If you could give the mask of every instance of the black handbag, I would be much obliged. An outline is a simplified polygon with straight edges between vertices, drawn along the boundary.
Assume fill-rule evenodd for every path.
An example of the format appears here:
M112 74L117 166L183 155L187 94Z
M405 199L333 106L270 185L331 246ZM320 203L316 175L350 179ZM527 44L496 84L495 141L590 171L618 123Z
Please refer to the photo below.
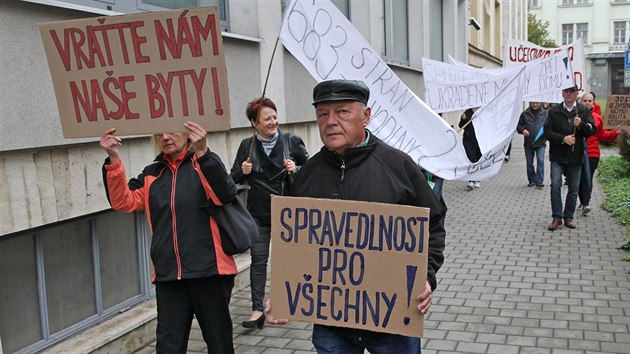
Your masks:
M258 236L258 227L256 222L246 208L239 194L242 192L250 189L250 185L237 185L237 194L232 202L217 207L209 198L202 207L216 220L219 229L223 252L229 255L233 255L242 253L249 249L251 244Z

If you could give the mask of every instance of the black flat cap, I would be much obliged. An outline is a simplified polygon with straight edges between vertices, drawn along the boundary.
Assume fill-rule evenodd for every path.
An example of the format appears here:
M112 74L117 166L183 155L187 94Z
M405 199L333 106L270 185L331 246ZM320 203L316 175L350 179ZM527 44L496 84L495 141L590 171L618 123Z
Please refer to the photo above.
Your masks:
M313 104L315 107L318 103L332 101L357 101L367 106L370 91L366 84L362 81L354 80L329 80L318 83L313 90Z

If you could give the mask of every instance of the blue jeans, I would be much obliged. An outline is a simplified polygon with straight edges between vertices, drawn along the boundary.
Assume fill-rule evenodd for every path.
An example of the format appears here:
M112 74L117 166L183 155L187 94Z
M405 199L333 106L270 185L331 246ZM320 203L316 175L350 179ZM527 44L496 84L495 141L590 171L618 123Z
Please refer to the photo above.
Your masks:
M525 153L526 159L527 177L529 183L539 184L543 184L544 178L544 164L545 146L541 147L524 146ZM534 168L534 157L536 157L536 168Z
M580 164L563 164L551 161L551 195L552 217L557 220L564 219L572 219L575 211L579 187L582 165ZM562 188L563 182L562 178L564 174L566 177L568 188L564 209L562 203Z
M402 336L400 335L389 334L374 340L362 341L356 341L338 334L334 329L335 328L316 324L313 329L313 334L312 341L316 349L318 354L363 354L366 349L372 354L388 354L392 353L401 354L421 354L421 342L420 338Z

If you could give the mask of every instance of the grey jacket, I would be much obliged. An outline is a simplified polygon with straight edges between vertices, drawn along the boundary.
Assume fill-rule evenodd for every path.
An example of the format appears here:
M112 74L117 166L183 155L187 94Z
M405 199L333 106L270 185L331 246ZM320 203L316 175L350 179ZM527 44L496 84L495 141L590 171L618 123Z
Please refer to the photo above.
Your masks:
M544 134L540 134L537 140L536 138L543 127L548 114L548 111L542 107L535 111L529 106L520 116L516 131L521 135L525 129L529 132L529 136L524 138L524 146L533 147L545 147L547 139Z

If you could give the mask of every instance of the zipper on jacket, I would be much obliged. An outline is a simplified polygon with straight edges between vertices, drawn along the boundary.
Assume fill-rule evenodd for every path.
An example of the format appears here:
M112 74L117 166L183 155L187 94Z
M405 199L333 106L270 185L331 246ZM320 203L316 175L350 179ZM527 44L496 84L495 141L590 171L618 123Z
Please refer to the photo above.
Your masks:
M344 182L345 174L345 170L346 166L345 165L345 161L342 161L342 164L340 168L341 170L340 182Z
M175 202L175 194L177 173L178 169L181 164L181 160L173 171L172 167L171 170L173 174L172 183L171 200L170 204L172 217L172 224L173 242L174 250L176 258L177 266L177 279L181 281L182 275L182 271L181 260L178 247L178 241L176 221Z

